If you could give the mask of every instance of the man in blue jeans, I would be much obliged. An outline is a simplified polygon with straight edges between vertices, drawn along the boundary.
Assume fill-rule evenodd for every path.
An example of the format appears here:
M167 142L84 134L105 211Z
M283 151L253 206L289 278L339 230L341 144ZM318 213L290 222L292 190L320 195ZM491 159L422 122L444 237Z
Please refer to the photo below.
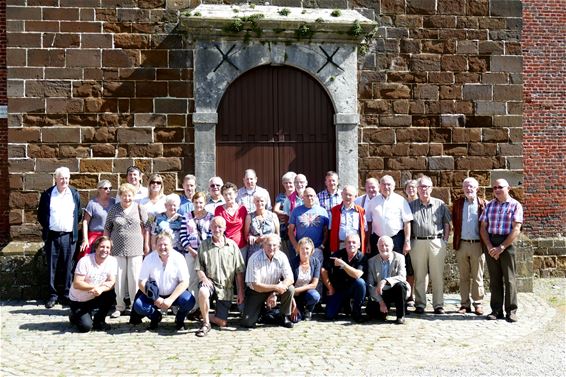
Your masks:
M354 233L346 236L345 241L345 248L333 253L329 259L325 260L324 265L321 271L322 280L327 289L327 294L326 315L327 319L333 320L338 314L341 308L345 305L349 305L351 299L353 300L351 311L352 319L356 322L362 322L362 316L361 309L366 293L366 285L362 277L364 273L365 258L360 250L361 242L358 234Z
M184 319L195 304L195 299L187 290L189 283L189 276L187 264L182 254L174 250L172 246L172 238L169 233L164 232L156 236L156 250L146 256L143 262L138 282L139 290L133 305L134 312L129 322L138 324L141 320L134 315L146 316L151 320L149 328L155 330L162 319L161 310L167 310L173 305L179 308L175 319L176 331L184 328Z

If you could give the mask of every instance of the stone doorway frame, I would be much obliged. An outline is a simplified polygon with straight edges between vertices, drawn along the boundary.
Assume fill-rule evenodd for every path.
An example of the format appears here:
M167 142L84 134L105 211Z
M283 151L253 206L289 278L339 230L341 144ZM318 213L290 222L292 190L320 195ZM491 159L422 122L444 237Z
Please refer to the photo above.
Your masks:
M358 88L357 59L358 43L375 27L375 23L353 10L345 10L339 19L331 15L332 10L318 9L287 8L293 17L282 16L280 7L267 6L243 7L236 12L244 17L262 14L254 23L252 28L257 34L250 38L250 31L246 31L246 37L237 36L226 31L234 21L234 7L222 5L200 5L181 21L194 43L194 93L195 109L192 118L194 128L195 172L198 188L206 189L208 177L216 175L216 126L218 122L217 109L228 86L241 75L249 70L262 65L287 65L300 69L315 78L328 93L334 108L334 124L336 128L336 168L342 183L358 186L358 132L359 120L357 92ZM306 25L313 33L306 38L297 37L292 41L289 35L299 35L295 32ZM363 33L351 35L352 25L357 26ZM262 33L257 32L261 27Z

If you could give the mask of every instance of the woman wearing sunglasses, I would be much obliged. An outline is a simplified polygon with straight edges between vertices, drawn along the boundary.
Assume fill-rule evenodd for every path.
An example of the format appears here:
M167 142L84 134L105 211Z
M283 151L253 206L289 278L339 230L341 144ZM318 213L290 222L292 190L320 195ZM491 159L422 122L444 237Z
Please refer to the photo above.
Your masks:
M115 204L115 198L110 195L112 188L110 181L106 180L100 180L97 185L97 193L95 197L89 201L84 211L82 231L83 233L83 241L80 247L78 258L79 259L91 252L91 246L96 239L103 235L104 227L109 208Z

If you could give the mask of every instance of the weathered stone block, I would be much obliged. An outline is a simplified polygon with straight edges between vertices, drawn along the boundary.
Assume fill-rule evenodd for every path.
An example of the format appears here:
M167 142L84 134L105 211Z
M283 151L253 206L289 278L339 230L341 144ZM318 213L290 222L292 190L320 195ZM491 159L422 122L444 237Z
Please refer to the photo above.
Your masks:
M436 0L406 0L406 10L407 14L415 14L422 15L431 14L435 14L436 10Z
M181 169L181 160L178 158L155 158L153 161L153 167L154 171L162 172L167 171L180 171Z
M507 156L521 156L523 155L523 151L522 144L518 144L501 143L499 146L500 155Z
M468 154L468 149L466 144L444 144L444 154L451 156L464 156Z
M41 132L42 138L43 143L80 143L80 128L62 127L57 128L43 128Z
M503 102L481 101L477 101L475 104L475 111L477 115L495 115L506 114L506 104Z
M365 105L365 113L383 113L390 112L391 110L391 105L390 101L386 100L378 99L374 99L376 100L368 100L364 101Z
M504 128L496 128L498 129L490 128L484 128L483 131L483 141L486 142L490 141L501 142L505 142L509 141L509 133L508 129Z
M470 143L468 152L470 156L495 156L497 153L497 144L491 143L487 143L483 142L485 143Z
M490 66L492 72L514 72L518 73L522 72L523 65L522 62L522 56L490 56Z
M384 143L387 144L391 144L395 142L395 131L392 129L364 129L362 138L363 142L376 143L380 144Z
M429 142L429 128L419 128L409 127L411 128L399 129L395 130L396 138L397 142Z
M81 172L91 173L94 172L98 173L105 172L112 172L112 168L113 164L112 159L81 159L80 166Z
M126 144L145 143L149 143L153 142L153 137L151 128L143 128L137 127L135 128L121 128L117 130L116 134L116 138L118 142Z
M15 209L32 209L36 208L39 200L39 194L36 192L10 192L9 199L9 207ZM47 189L50 185L48 185L42 189Z
M494 85L493 92L495 102L496 101L521 101L523 93L522 85Z
M396 158L390 158L386 159L386 165L388 169L397 170L422 170L426 169L427 161L426 157L400 157Z
M41 192L54 184L53 179L53 175L50 173L37 173L35 174L28 174L24 176L24 190L29 191L37 191Z
M163 145L159 143L155 143L147 145L136 144L127 146L128 155L134 157L163 157Z
M519 0L490 0L490 16L513 17L522 17L522 2Z
M463 15L466 11L466 2L461 1L457 0L438 0L437 7L438 13L443 14Z
M36 171L47 172L53 172L59 167L63 166L68 167L71 172L71 184L73 184L74 176L74 172L79 171L78 165L78 159L74 158L65 159L55 158L36 158Z
M369 158L365 158L360 160L360 170L383 170L384 168L384 162L383 158L377 157L371 157Z
M59 156L62 158L69 158L74 157L85 158L90 157L90 152L89 148L83 146L69 145L60 145L59 150Z
M46 98L46 108L48 113L63 114L74 113L78 113L83 111L83 99L65 98Z
M10 173L24 173L32 171L34 171L35 167L35 163L33 159L29 158L31 159L9 159L8 162L8 166Z
M438 100L439 98L439 89L438 85L424 84L417 84L414 90L414 97L418 99Z
M134 67L139 64L138 55L137 51L133 50L102 50L102 65L105 67Z
M412 56L410 62L410 69L414 71L441 71L441 56L434 54L418 54Z
M469 56L468 61L469 72L486 72L490 70L490 61L489 57L477 56ZM476 78L475 82L479 81ZM494 71L493 68L492 71Z
M450 71L454 72L465 71L468 69L468 61L466 56L458 55L444 55L441 59L441 69L444 71Z
M492 100L492 86L490 85L468 84L464 84L462 90L463 99L468 100Z
M492 54L497 55L502 55L504 52L504 43L501 41L489 41L485 40L487 41L479 41L479 54L484 55L488 55Z
M389 99L409 99L411 94L410 88L406 85L394 83L383 83L379 85L379 93L382 98Z
M440 126L443 127L463 127L465 124L465 116L462 114L444 114L440 116Z
M103 95L109 97L135 97L135 86L133 81L105 81L103 87Z
M431 170L453 170L454 168L454 157L450 156L434 156L432 157L428 157L428 168Z
M100 50L96 49L67 49L65 53L66 57L66 67L101 67L101 55Z
M508 169L515 170L519 170L523 169L523 161L522 157L505 157L506 163L506 168Z
M116 147L111 144L95 144L91 146L92 153L92 157L114 157L116 153Z
M494 162L492 158L488 157L460 157L456 159L456 169L477 170L488 170L493 168Z
M405 114L409 113L409 101L407 100L394 100L392 104L393 108L393 112L399 114Z
M85 189L91 189L95 188L98 182L98 175L96 174L73 174L71 178L72 178L72 184L78 189L84 190Z

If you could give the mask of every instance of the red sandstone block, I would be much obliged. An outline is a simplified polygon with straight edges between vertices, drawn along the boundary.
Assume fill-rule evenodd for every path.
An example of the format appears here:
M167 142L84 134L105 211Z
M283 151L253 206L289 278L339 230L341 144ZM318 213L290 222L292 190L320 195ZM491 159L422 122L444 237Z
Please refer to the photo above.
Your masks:
M76 127L47 127L42 129L42 142L47 143L80 143L80 128Z
M6 7L6 19L11 20L41 20L41 8L37 8L18 6L10 6L10 5Z
M112 48L112 34L100 34L86 33L81 35L81 47L86 48Z
M59 5L59 1L57 0L27 0L27 5L30 6L57 6Z
M66 52L66 63L68 67L101 67L101 55L99 50L93 49L68 49Z
M79 19L79 8L70 8L58 7L56 8L43 8L43 20L54 20L58 21L67 20L73 20L75 21Z
M138 97L166 97L168 94L167 86L168 86L166 81L136 81L136 91L135 95Z
M26 21L24 25L25 31L30 32L60 32L59 26L59 22L55 21Z
M102 50L102 62L103 66L108 67L133 67L138 65L138 51L118 50Z
M135 86L133 81L111 81L109 82L104 82L103 91L103 95L107 97L135 97Z
M27 80L25 88L25 92L27 97L67 97L71 95L71 83L68 81L45 81L39 80L35 81L31 80Z
M41 33L7 33L7 47L41 47Z
M130 100L130 111L136 113L150 113L154 111L153 100L154 99L144 99L134 98Z
M6 60L7 66L25 66L26 64L26 51L25 49L15 48L9 48L7 49L6 50Z
M95 19L95 9L85 8L81 8L80 11L79 19L82 21L94 21ZM100 21L102 20L97 20Z
M58 114L69 113L77 113L83 111L83 100L79 99L65 98L67 99L51 98L46 98L46 108L48 113L54 113Z
M60 0L60 6L65 7L99 7L100 5L100 0Z
M43 36L43 48L52 48L54 47L61 48L80 47L80 39L81 39L79 34L59 33L45 33Z
M78 68L45 68L45 79L82 79L83 74L82 69Z
M65 49L28 49L27 60L28 66L36 66L43 67L47 66L52 67L61 67L65 66Z
M135 34L122 33L114 35L114 47L117 48L136 49L134 48L141 49L145 49L149 48L150 44L150 36L143 34Z
M142 50L141 53L141 62L144 66L149 67L168 67L168 50Z
M9 112L18 113L31 112L36 113L41 112L45 112L45 100L41 98L8 98L8 108Z
M79 22L75 21L71 22L67 22L63 21L60 26L62 32L79 32L94 33L98 33L102 32L102 22Z
M21 128L8 128L8 138L10 142L19 143L29 143L40 142L40 132L39 128L32 128L25 127Z

